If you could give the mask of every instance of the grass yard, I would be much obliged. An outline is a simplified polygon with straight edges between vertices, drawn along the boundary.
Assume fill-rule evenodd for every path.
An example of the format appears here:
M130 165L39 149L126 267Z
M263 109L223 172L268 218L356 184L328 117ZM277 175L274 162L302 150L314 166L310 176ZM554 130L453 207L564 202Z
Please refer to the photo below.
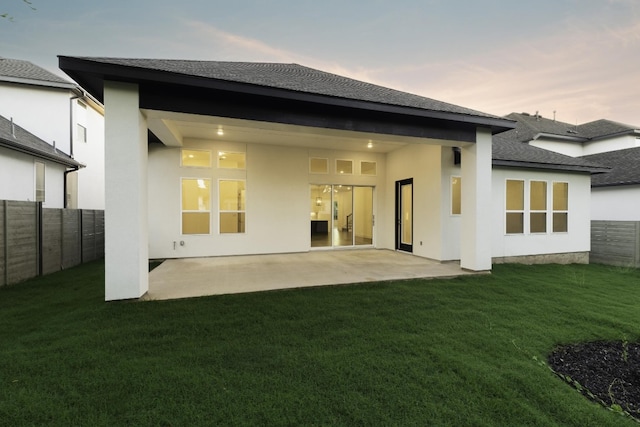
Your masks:
M215 425L352 426L364 425L511 426L633 426L637 423L589 401L554 375L542 362L557 344L599 340L640 340L640 271L602 266L496 266L493 275L429 281L422 280L232 295L164 302L103 302L103 264L93 263L0 290L0 425L173 426Z

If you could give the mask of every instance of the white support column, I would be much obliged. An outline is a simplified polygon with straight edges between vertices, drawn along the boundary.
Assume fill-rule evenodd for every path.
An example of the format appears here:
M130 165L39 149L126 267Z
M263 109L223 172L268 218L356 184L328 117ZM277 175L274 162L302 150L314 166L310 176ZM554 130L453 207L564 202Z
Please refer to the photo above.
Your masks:
M134 84L104 81L105 128L105 301L138 298L148 291L148 213L147 190L148 131L146 120L139 110L139 95L138 86Z
M491 177L492 163L492 135L490 130L478 128L476 132L476 143L461 148L462 195L461 208L461 267L473 271L486 271L491 270L492 263L491 248L491 239L492 181Z

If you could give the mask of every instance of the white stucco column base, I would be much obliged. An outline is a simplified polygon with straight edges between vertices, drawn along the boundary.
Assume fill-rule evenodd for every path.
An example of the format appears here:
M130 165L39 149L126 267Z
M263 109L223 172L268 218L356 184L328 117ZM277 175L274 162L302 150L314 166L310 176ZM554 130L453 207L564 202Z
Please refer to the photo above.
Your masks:
M148 291L148 243L147 160L148 156L146 119L139 110L139 97L138 86L134 84L104 81L105 128L105 301L138 298Z
M461 203L461 240L460 253L461 259L460 263L462 268L474 271L487 271L491 269L491 214L492 204L491 195L492 181L491 177L492 159L492 135L490 129L480 129L476 130L476 143L465 147L461 147L462 198Z

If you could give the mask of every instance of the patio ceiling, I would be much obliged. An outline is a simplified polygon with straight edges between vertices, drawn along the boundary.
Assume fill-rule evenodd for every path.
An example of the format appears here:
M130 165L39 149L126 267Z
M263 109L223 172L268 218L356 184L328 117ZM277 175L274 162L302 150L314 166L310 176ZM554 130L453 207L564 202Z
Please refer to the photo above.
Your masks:
M334 150L365 151L380 153L388 153L408 144L431 144L449 146L466 145L457 141L398 136L295 125L211 116L143 109L144 113L148 120L148 127L165 145L178 147L183 145L185 139L219 140L227 142L252 143Z

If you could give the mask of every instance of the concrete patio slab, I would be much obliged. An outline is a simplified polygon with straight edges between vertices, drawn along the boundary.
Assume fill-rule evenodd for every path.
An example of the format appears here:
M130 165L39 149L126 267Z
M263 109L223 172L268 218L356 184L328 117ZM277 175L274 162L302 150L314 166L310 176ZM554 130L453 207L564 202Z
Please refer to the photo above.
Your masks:
M360 250L316 251L304 253L173 259L167 260L149 273L149 292L142 297L143 300L159 300L282 289L418 278L446 278L475 273L462 270L458 263L441 263L404 253L387 250L366 249Z

